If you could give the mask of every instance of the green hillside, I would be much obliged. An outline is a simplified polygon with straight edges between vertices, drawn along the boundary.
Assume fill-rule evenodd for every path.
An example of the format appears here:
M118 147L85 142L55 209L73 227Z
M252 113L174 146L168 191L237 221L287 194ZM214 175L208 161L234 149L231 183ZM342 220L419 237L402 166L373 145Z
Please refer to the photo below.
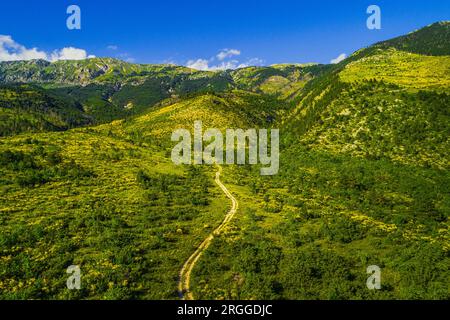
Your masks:
M94 123L103 123L145 112L166 99L183 99L195 94L225 92L235 89L277 96L283 99L294 99L306 82L326 71L329 66L315 65L280 65L269 67L252 67L236 70L210 72L200 71L172 65L143 65L127 63L119 60L107 58L95 58L79 61L61 61L50 63L42 60L32 61L0 62L0 84L12 84L29 83L39 86L62 99L75 100L82 108L87 117L93 119Z
M55 96L48 92L36 86L30 85L5 85L0 87L0 136L7 136L25 132L59 131L92 123L92 119L84 113L81 106L76 101Z
M316 64L304 65L281 64L268 67L249 67L236 70L231 72L231 75L238 88L269 94L279 95L284 98L291 98L310 80L322 74L331 67L324 65L314 65Z
M404 36L400 37L380 43L374 46L384 49L389 48L395 48L399 50L409 52L426 55L437 56L446 56L450 55L450 21L441 21L443 22L438 22Z
M196 297L207 299L448 299L450 275L448 271L450 243L449 230L450 198L449 151L449 70L450 56L433 56L417 54L377 45L359 51L321 76L306 83L298 98L299 104L275 125L282 128L281 174L273 177L259 178L257 168L227 168L225 182L241 200L241 211L228 234L217 239L217 243L200 262L194 274ZM383 290L378 292L368 291L365 286L365 267L378 264L383 270ZM438 31L434 33L434 44L427 42L429 52L436 53L447 41L447 24L437 24ZM398 46L409 47L409 37L394 41Z
M300 96L300 103L283 122L290 131L286 138L286 142L291 143L299 139L312 148L376 159L385 158L404 163L448 168L449 128L450 115L447 106L450 101L450 56L429 56L410 53L393 49L381 50L376 44L374 48L369 48L356 53L351 57L337 66L328 74L310 82ZM447 30L447 25L442 25L443 30Z
M203 120L207 126L225 128L237 125L244 127L263 126L275 118L280 107L274 98L241 91L222 94L204 94L166 106L162 106L145 114L125 120L90 128L83 128L60 133L31 134L0 140L1 182L1 214L3 226L0 241L4 249L2 257L0 286L4 292L3 299L49 297L61 299L70 298L141 298L168 299L177 297L175 282L181 265L197 242L204 238L220 220L226 209L224 197L214 186L212 167L177 167L170 161L170 137L173 125L190 128L195 120ZM62 285L65 275L58 276L58 268L68 263L83 264L87 273L84 280L89 284L80 292L69 296ZM26 272L21 272L21 264L30 264ZM53 202L44 209L41 202Z
M97 127L102 130L108 130L124 134L152 138L160 142L165 142L171 145L170 138L173 131L180 128L193 129L194 121L201 120L206 128L218 128L224 130L228 128L246 128L265 127L276 121L285 111L289 109L290 105L271 96L258 94L245 91L234 90L223 93L213 93L199 94L193 97L184 99L175 103L161 106L145 114Z
M0 241L1 247L0 278L1 298L6 299L37 299L44 298L67 299L83 298L120 299L142 298L167 299L176 297L176 282L179 266L190 254L191 248L211 231L215 219L219 220L225 209L220 204L223 200L220 192L213 187L211 175L194 168L177 168L158 150L147 145L141 147L125 141L106 136L84 129L79 131L30 135L0 141L1 180L0 184L1 204L0 208L1 226ZM84 284L82 291L68 292L65 288L65 274L61 272L67 264L83 264Z
M135 65L112 59L96 59L50 63L42 61L0 63L0 195L0 299L176 299L179 271L188 257L223 220L230 202L214 182L216 168L207 166L175 166L171 160L171 133L178 128L192 129L194 121L201 120L205 128L279 128L281 137L280 173L274 176L260 176L258 165L223 166L222 181L239 202L238 212L222 234L218 234L193 269L191 287L196 299L449 299L450 201L449 149L450 55L447 51L449 23L437 23L411 34L359 50L338 65L279 65L213 72L206 72L168 65ZM73 264L82 266L83 290L67 291L65 268ZM382 267L382 290L366 290L367 268L370 264Z

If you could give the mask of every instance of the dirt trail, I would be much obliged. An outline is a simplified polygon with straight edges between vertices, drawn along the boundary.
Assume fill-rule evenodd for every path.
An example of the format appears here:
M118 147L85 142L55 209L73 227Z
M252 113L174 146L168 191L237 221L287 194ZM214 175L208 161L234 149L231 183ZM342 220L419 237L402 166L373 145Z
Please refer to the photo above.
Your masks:
M237 211L238 207L238 202L225 186L220 180L220 176L222 172L222 167L219 166L219 169L216 173L215 182L232 202L232 206L226 215L223 221L197 248L194 253L190 256L184 264L180 272L179 276L179 280L178 287L179 297L184 300L194 300L194 296L190 290L190 279L192 271L201 256L211 243L215 236L219 235L225 227L233 218Z

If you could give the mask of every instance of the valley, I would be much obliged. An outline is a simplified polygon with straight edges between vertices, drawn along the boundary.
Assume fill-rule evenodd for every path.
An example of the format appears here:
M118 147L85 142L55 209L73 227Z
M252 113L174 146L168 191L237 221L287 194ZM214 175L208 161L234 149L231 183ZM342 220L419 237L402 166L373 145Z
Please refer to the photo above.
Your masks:
M51 62L37 61L0 62L0 299L176 299L180 298L265 300L366 299L449 299L450 231L450 154L450 22L438 22L410 34L361 49L336 65L288 64L221 71L201 71L173 65L137 65L109 58ZM217 166L172 163L171 154L176 143L171 139L173 131L184 128L193 138L196 120L205 128L228 129L280 129L279 171L273 175L261 175L264 164L238 164ZM67 291L65 269L71 265L80 265L83 277L81 290ZM366 267L375 264L382 269L382 290L366 289Z
M208 248L211 244L214 239L214 236L219 236L223 229L230 223L234 216L237 212L239 204L236 199L223 184L220 180L220 176L222 172L222 168L218 166L218 170L216 173L215 183L219 186L226 196L231 200L232 204L231 208L226 215L224 220L222 222L201 244L189 258L185 263L180 273L179 280L179 289L178 289L180 298L185 299L194 300L194 297L190 289L190 280L192 272L197 263L201 256Z

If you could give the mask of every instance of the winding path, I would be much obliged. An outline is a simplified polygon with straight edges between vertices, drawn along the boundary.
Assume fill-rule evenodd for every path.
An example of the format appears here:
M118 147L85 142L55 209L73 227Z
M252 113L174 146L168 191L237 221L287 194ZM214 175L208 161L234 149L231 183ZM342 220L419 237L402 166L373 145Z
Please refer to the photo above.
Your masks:
M236 199L223 184L220 180L220 176L222 172L222 167L219 166L219 169L216 173L215 182L232 202L232 206L226 215L223 221L196 249L194 253L190 256L184 264L180 272L179 276L178 289L179 297L184 300L194 300L194 296L190 290L190 279L192 271L200 257L204 253L211 243L215 236L219 235L225 227L233 218L237 211L238 207L238 202Z

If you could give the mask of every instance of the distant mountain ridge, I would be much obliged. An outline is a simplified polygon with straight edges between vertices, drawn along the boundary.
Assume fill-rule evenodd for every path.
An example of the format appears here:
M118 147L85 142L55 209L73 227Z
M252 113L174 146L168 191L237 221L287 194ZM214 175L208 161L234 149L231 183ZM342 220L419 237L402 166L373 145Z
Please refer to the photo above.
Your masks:
M0 62L0 83L44 83L80 85L87 85L93 83L104 83L119 82L123 83L136 81L141 78L160 77L164 75L175 76L179 77L183 80L189 80L205 78L213 78L217 76L221 76L224 82L233 85L234 80L237 80L237 86L242 84L239 80L239 76L242 75L243 70L251 70L262 75L266 72L266 76L270 76L275 75L287 77L294 73L299 73L303 70L313 73L319 69L321 65L304 65L296 64L276 65L268 67L248 67L235 70L202 71L169 64L135 64L112 58L91 58L83 60L71 60L51 62L44 60L16 61ZM259 78L259 80L266 80L266 78Z
M102 123L140 113L167 99L177 100L194 95L212 92L218 93L237 89L262 94L274 95L286 98L296 95L306 82L326 71L329 66L317 65L280 65L269 67L250 67L236 70L214 71L200 71L184 67L171 65L151 65L133 64L110 58L95 58L77 61L59 61L51 63L43 60L4 62L0 63L0 86L7 86L8 92L16 91L22 92L23 84L33 84L27 90L34 90L40 87L51 95L67 101L76 102L91 121L88 123ZM4 95L1 102L4 107L8 108L8 95ZM71 124L80 123L74 119L65 119ZM18 104L11 101L10 108L18 108ZM43 110L49 109L43 106L37 108ZM6 112L8 120L12 113ZM25 118L30 118L29 109ZM22 106L34 104L30 101ZM19 128L29 128L28 124ZM23 112L25 108L19 108ZM67 104L67 108L72 108Z
M3 249L0 261L0 299L176 299L178 275L184 262L221 221L228 210L228 200L214 184L215 165L174 165L171 156L175 143L171 138L174 129L183 128L192 132L194 121L201 120L204 128L217 128L222 132L229 128L280 128L279 174L261 177L258 165L223 165L222 181L239 202L239 211L227 227L218 233L192 273L191 290L197 299L282 300L298 299L359 300L449 299L450 205L450 55L446 55L446 23L360 50L336 65L279 65L210 72L165 65L134 65L111 59L96 59L50 63L43 61L0 63L0 114L0 243ZM82 290L66 290L66 265L83 264ZM382 267L382 290L367 290L367 268L370 264Z
M59 109L71 109L66 113L70 117L77 113L71 106L77 105L77 109L84 113L83 120L64 118L68 125L60 128L71 127L80 123L102 123L145 112L166 100L176 102L192 96L208 93L221 93L234 90L240 90L277 97L281 101L288 101L293 105L297 105L291 112L291 119L300 110L313 110L304 106L307 100L314 96L313 92L319 94L332 82L332 78L344 78L348 80L376 78L389 67L406 67L402 75L411 74L403 79L391 78L393 82L409 81L420 72L426 72L427 76L421 78L424 84L442 90L442 78L446 81L445 68L446 55L450 55L450 22L438 22L407 35L379 43L358 51L337 65L303 64L281 64L264 67L248 67L235 70L211 71L200 71L181 66L170 65L134 64L111 58L97 58L75 61L64 61L50 62L43 60L0 62L0 86L7 86L1 102L9 124L12 109L26 111L13 101L8 102L13 91L22 92L25 84L33 84L27 87L27 91L39 90L36 95L42 94L43 90L50 96L55 97L60 101L66 101ZM44 105L37 107L33 101L26 102L27 97L32 99L33 95L25 95L22 100L22 106L33 105L33 110L50 110ZM400 52L415 54L415 56L406 56ZM427 62L421 55L431 56ZM284 122L292 123L288 116ZM438 56L442 60L432 59ZM389 79L387 73L383 79ZM30 113L24 117L30 119ZM312 100L316 106L318 101ZM41 103L49 100L44 98ZM395 74L400 75L399 70ZM33 111L33 117L37 114ZM433 73L435 67L437 72Z
M44 60L16 61L0 62L0 83L34 82L41 83L76 84L84 85L94 82L122 81L127 78L143 76L157 76L161 74L196 75L196 77L205 77L212 74L228 74L234 80L239 80L244 73L251 73L267 71L273 75L280 75L287 77L302 70L307 70L315 74L317 70L326 68L313 64L280 64L267 67L248 67L235 70L211 71L201 71L169 64L135 64L112 58L91 58L83 60L72 60L51 62ZM403 36L374 44L371 49L381 49L394 48L398 50L427 55L450 55L450 20L435 23Z

